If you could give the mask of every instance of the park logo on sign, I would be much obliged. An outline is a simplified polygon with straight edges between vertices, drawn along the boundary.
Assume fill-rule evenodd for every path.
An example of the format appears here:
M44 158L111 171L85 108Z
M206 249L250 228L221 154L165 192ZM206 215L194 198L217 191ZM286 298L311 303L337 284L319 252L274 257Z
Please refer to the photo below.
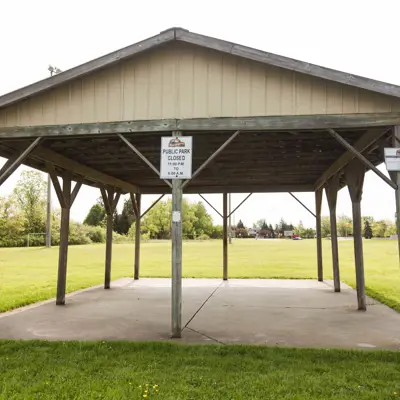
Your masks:
M171 139L169 143L169 147L185 147L185 143L178 138L173 138L175 139Z
M190 179L192 176L192 137L183 137L161 137L161 151L160 174L160 179Z

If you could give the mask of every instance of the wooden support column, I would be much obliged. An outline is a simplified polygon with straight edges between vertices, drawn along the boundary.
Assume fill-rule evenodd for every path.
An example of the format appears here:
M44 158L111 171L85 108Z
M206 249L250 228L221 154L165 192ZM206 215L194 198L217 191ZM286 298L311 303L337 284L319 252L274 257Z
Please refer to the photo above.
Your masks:
M345 170L345 176L352 202L353 220L354 251L355 257L356 279L356 284L358 304L358 310L366 310L365 282L364 273L363 251L361 219L361 202L365 171L365 165L359 159L355 159L350 163L349 163Z
M317 265L318 277L318 281L323 282L323 269L322 246L322 238L321 215L322 202L323 192L323 188L319 188L315 193L316 205L316 225L317 247Z
M223 193L223 280L228 280L228 195L227 193Z
M120 197L120 193L115 193L115 189L111 188L106 189L104 188L100 188L107 217L106 240L105 266L104 289L110 289L111 275L112 251L113 222L113 215L117 206Z
M172 327L171 338L181 338L182 324L182 263L182 180L174 179L172 181Z
M63 187L61 188L58 178L53 165L49 164L47 165L53 184L55 190L61 206L60 244L59 249L58 275L57 284L56 305L65 305L66 284L67 270L68 246L70 211L72 205L77 195L82 184L82 180L77 182L72 192L71 191L71 173L65 171L62 177L63 181Z
M389 172L390 176L393 182L397 185L397 189L395 189L396 212L396 231L398 239L398 247L399 263L400 261L400 172ZM393 127L393 138L392 147L400 147L400 125L398 125Z
M135 225L135 250L134 271L134 279L137 280L139 279L140 265L140 256L141 234L141 194L137 192L136 197L136 206L138 214L137 215Z
M334 292L340 292L340 283L339 260L338 246L337 231L337 220L336 211L337 199L337 195L339 188L339 180L337 174L327 182L325 186L329 209L330 209L330 216L331 236L332 258L333 269L334 285Z

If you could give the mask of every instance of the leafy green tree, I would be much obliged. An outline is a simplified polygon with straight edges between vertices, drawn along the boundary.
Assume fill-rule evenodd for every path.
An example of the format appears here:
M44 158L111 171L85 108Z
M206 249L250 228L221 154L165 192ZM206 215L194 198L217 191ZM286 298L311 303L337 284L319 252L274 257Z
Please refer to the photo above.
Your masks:
M45 232L45 220L47 188L47 183L41 172L35 171L23 171L19 180L13 192L13 196L15 197L17 203L25 218L25 227L26 233L41 233Z
M240 229L244 229L245 227L241 219L240 219L237 225L237 228Z
M142 230L144 234L148 233L150 238L155 239L167 239L170 237L171 229L171 224L172 204L170 200L166 202L160 202L151 209L143 219L142 224Z
M23 246L25 243L25 239L24 235L25 229L25 219L23 214L18 207L15 200L10 197L0 197L0 247L6 247Z
M321 233L322 237L326 237L330 236L331 233L330 218L326 216L321 218Z
M199 202L193 205L196 220L194 222L194 228L196 233L196 237L198 237L205 234L211 237L213 229L213 221L211 215L208 214L203 202Z
M125 199L123 207L121 214L118 214L116 209L114 213L113 226L113 230L118 233L123 235L127 234L132 224L135 219L135 216L132 203L130 199Z
M347 216L343 215L338 218L337 223L337 232L338 236L342 237L349 236L353 235L353 230L352 219Z
M387 221L381 220L380 221L376 221L373 225L372 229L373 233L373 236L381 238L385 237L385 234L388 228L388 224Z
M84 224L92 226L102 226L104 225L104 221L106 214L105 209L102 203L98 199L98 202L92 206L88 213L84 221Z
M365 239L370 239L374 236L373 235L371 224L369 220L367 219L365 219L364 224L364 235Z

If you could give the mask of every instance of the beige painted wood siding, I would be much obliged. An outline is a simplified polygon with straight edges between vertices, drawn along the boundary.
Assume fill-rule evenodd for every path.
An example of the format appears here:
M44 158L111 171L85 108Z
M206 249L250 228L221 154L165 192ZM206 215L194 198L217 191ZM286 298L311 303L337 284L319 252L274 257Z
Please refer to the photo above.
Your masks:
M0 126L44 125L172 118L221 117L334 114L400 111L400 99L394 98L312 77L190 45L179 43L174 43L132 59L18 103L6 109L0 110Z

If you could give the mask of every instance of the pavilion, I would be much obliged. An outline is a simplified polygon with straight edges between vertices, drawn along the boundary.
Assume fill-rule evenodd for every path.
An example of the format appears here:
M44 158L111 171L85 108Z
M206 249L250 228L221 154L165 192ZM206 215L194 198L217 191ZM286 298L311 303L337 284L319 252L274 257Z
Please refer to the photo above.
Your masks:
M227 243L227 193L316 192L317 263L318 280L323 281L321 230L321 201L325 188L331 216L334 290L340 292L340 282L336 225L337 192L347 184L353 205L355 268L359 310L366 310L360 203L365 172L371 169L395 190L398 233L400 224L399 173L393 172L390 180L375 167L383 161L384 148L397 147L400 140L400 87L303 62L177 28L171 28L157 35L0 97L0 156L9 159L0 171L0 186L21 163L49 173L62 209L56 304L65 304L70 207L83 183L100 189L108 216L105 273L105 288L109 288L111 276L112 216L121 194L130 194L136 216L136 232L134 278L139 280L140 240L141 194L171 194L172 183L159 178L161 136L193 136L193 179L175 184L174 203L178 208L182 193L223 193L224 242L222 278L228 280ZM177 223L174 238L173 256L172 337L181 337L181 227Z

